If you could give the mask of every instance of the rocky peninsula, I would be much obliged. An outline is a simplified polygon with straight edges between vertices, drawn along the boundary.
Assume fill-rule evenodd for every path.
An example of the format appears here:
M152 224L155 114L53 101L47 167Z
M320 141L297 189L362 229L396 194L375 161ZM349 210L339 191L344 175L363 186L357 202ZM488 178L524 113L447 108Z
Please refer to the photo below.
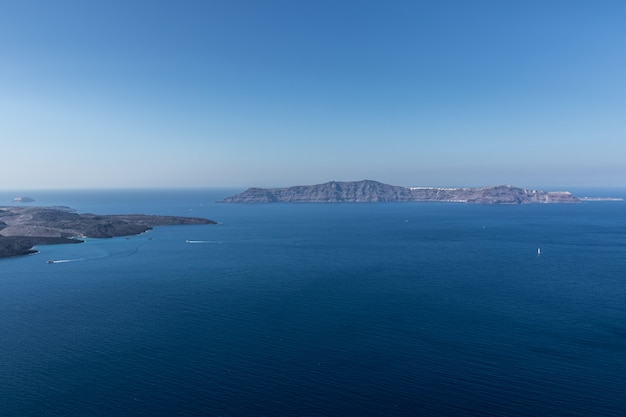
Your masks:
M577 203L581 200L567 191L555 192L549 192L537 190L528 190L507 185L477 188L404 187L391 185L369 180L362 181L340 182L331 181L323 184L266 189L260 188L250 188L243 192L220 201L224 203L259 203L282 202L333 203L346 202L353 203L376 202L456 202L472 204L514 204Z
M199 224L217 224L212 220L202 218L137 214L125 215L112 215L80 214L67 207L39 207L5 206L0 208L0 257L6 257L24 255L36 252L33 247L37 245L67 243L81 243L80 238L107 238L140 234L157 226Z

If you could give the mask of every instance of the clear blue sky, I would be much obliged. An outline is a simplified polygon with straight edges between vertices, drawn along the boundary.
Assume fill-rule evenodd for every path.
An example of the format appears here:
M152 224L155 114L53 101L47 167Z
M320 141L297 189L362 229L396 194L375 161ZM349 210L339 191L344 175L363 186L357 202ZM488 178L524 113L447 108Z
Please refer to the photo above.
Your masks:
M397 185L490 185L507 183L522 186L626 185L626 0L412 1L271 0L175 1L0 1L0 188L231 186L282 186L340 180L373 179Z

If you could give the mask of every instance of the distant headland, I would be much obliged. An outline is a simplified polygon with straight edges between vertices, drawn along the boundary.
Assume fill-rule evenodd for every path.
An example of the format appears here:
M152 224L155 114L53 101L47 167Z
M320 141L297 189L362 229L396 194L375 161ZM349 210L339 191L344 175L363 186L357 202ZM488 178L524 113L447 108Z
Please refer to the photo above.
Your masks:
M535 204L558 203L578 203L583 200L566 191L551 192L536 190L529 190L507 185L477 188L402 187L369 180L340 182L333 181L321 184L313 185L266 189L260 188L250 188L243 192L220 201L224 203L263 203L280 202L335 203L343 202L350 203L385 202L456 202L472 204Z
M13 200L14 202L19 203L31 203L36 201L33 198L24 196L22 197L15 197Z
M108 215L80 214L67 207L40 207L6 206L0 208L0 257L6 257L23 255L34 253L33 247L37 245L65 243L80 243L80 238L108 238L118 236L126 236L139 234L151 229L155 226L198 224L217 224L212 220L201 218L136 214L130 215Z

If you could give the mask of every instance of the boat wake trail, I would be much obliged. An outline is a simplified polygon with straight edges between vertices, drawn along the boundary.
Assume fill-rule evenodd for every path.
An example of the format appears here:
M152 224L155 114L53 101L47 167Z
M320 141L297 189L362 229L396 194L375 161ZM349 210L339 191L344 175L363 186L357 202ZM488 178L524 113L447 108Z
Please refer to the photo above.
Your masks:
M52 264L61 263L78 262L83 260L85 259L64 259L60 260L48 260L47 263Z
M187 240L184 242L191 244L200 244L217 243L221 243L220 241L202 240Z

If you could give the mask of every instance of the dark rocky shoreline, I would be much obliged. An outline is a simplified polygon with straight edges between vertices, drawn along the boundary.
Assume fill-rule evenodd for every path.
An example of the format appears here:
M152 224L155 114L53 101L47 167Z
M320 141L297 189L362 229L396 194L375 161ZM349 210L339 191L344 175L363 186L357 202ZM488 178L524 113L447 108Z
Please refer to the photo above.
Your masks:
M112 215L80 214L67 207L28 207L6 206L0 208L0 257L10 257L30 254L36 252L33 247L37 245L71 243L81 243L80 238L109 238L119 236L137 235L158 226L201 224L217 224L213 220L191 217L132 214L133 215Z
M34 237L12 236L7 237L3 236L0 236L0 258L20 256L36 253L34 246L39 245L59 244L78 243L82 243L83 241L79 239L56 237Z

